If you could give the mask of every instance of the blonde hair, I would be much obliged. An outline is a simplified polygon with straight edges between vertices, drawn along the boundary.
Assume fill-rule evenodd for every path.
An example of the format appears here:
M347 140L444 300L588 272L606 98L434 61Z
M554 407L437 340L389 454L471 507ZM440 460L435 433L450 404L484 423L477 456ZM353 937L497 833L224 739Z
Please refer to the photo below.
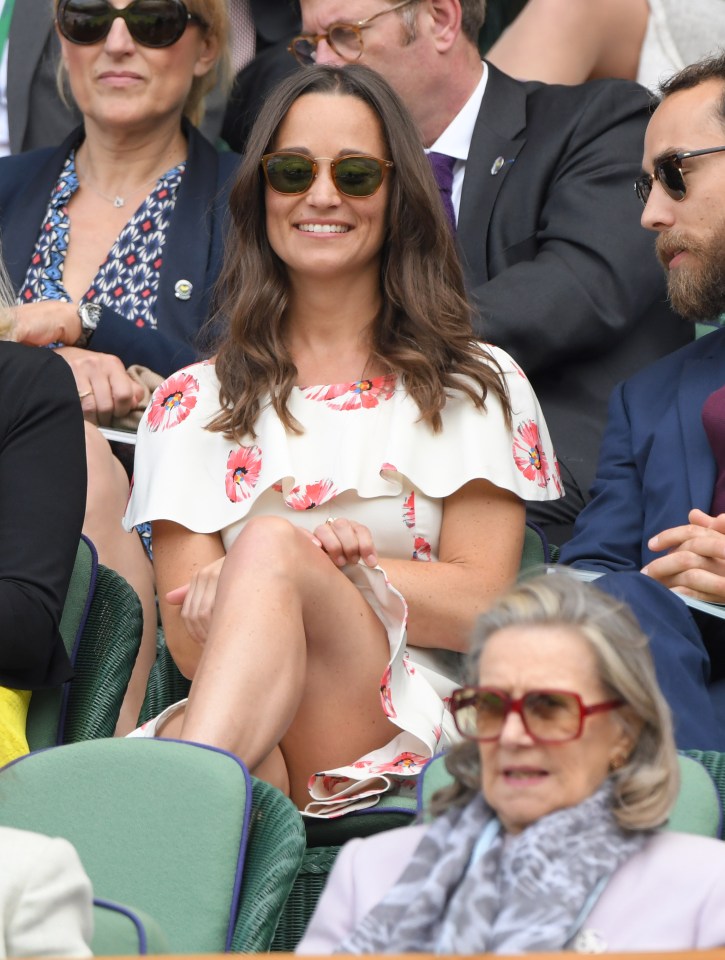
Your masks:
M15 298L12 287L2 255L2 251L0 247L0 340L10 339L9 335L14 325L14 314Z
M226 0L184 0L188 12L198 16L205 22L205 34L207 38L217 42L218 52L214 67L202 76L193 78L190 90L183 108L183 114L192 123L198 126L204 116L204 100L214 87L221 86L226 92L231 85L230 33L229 18ZM65 65L61 57L58 62L56 81L60 99L68 107L73 98ZM55 13L61 0L52 0Z
M647 639L628 606L591 585L580 582L564 568L555 573L524 580L499 599L479 620L474 634L469 662L470 682L477 683L479 658L489 638L502 629L519 626L558 626L574 629L592 649L598 666L598 677L610 697L623 700L626 706L614 713L635 744L624 765L610 774L614 789L614 815L621 827L632 830L649 829L659 826L667 820L679 791L679 771L670 710L658 686ZM450 805L464 802L480 788L480 761L476 743L467 742L453 748L445 763L457 782L436 795L431 809L439 814Z

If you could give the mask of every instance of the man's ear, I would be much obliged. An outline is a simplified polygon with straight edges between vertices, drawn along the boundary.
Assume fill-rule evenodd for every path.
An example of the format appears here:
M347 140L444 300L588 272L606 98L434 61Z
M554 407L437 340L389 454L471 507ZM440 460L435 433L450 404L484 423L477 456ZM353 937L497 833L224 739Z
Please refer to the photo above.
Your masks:
M445 52L450 49L458 37L461 31L462 12L461 11L460 0L429 0L429 11L431 18L434 41L439 52Z

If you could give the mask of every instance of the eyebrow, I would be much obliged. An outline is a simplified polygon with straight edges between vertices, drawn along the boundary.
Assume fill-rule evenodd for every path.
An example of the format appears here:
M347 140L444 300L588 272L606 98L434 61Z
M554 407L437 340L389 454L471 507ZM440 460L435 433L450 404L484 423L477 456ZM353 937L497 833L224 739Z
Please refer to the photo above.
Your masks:
M369 150L360 148L352 148L342 147L332 159L344 158L345 156L370 155ZM288 147L280 147L277 152L288 152L304 154L314 160L312 152L307 147L297 146L290 146Z

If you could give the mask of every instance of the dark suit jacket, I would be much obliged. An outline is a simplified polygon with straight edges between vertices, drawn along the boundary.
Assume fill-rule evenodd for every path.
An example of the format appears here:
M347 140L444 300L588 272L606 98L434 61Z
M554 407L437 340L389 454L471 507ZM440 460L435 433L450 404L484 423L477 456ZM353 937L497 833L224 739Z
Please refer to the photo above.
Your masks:
M573 539L562 548L561 561L597 570L638 570L657 556L647 548L647 541L661 530L686 523L689 510L695 507L709 513L716 476L715 460L700 417L705 398L725 383L725 330L717 330L648 367L614 390L610 403L608 418L592 500L578 518Z
M50 0L16 0L9 35L7 95L11 153L57 145L78 123L81 117L75 106L66 106L60 98L56 84L56 69L60 54L59 44L53 24L53 10Z
M489 80L470 147L463 187L457 237L471 291L480 311L480 335L509 351L529 375L544 410L557 453L585 493L592 482L609 393L617 383L651 361L691 340L693 329L667 307L664 277L655 257L652 235L639 226L641 210L632 182L640 172L644 131L649 117L649 94L629 81L596 81L574 87L514 81L489 64ZM507 161L496 174L493 167L498 156Z
M197 335L209 312L211 291L221 266L224 228L230 180L238 160L237 154L220 154L188 123L185 127L189 144L186 171L181 181L164 248L157 305L157 329L139 328L104 306L100 324L90 343L90 350L118 355L127 367L137 362L165 376L196 359L200 346ZM82 138L82 130L77 129L59 148L0 159L0 239L11 280L16 293L22 286L41 225L46 213L48 198L72 146ZM182 279L192 283L191 299L181 300L176 297L175 284ZM104 214L99 200L99 217Z

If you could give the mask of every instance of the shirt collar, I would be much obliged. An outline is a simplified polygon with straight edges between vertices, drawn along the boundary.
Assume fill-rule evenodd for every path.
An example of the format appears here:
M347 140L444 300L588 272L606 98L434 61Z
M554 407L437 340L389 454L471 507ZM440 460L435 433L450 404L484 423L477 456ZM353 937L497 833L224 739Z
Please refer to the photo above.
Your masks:
M482 72L481 77L476 87L466 103L430 148L430 151L447 155L463 161L467 160L474 129L485 91L488 77L488 68L486 63L482 61Z

